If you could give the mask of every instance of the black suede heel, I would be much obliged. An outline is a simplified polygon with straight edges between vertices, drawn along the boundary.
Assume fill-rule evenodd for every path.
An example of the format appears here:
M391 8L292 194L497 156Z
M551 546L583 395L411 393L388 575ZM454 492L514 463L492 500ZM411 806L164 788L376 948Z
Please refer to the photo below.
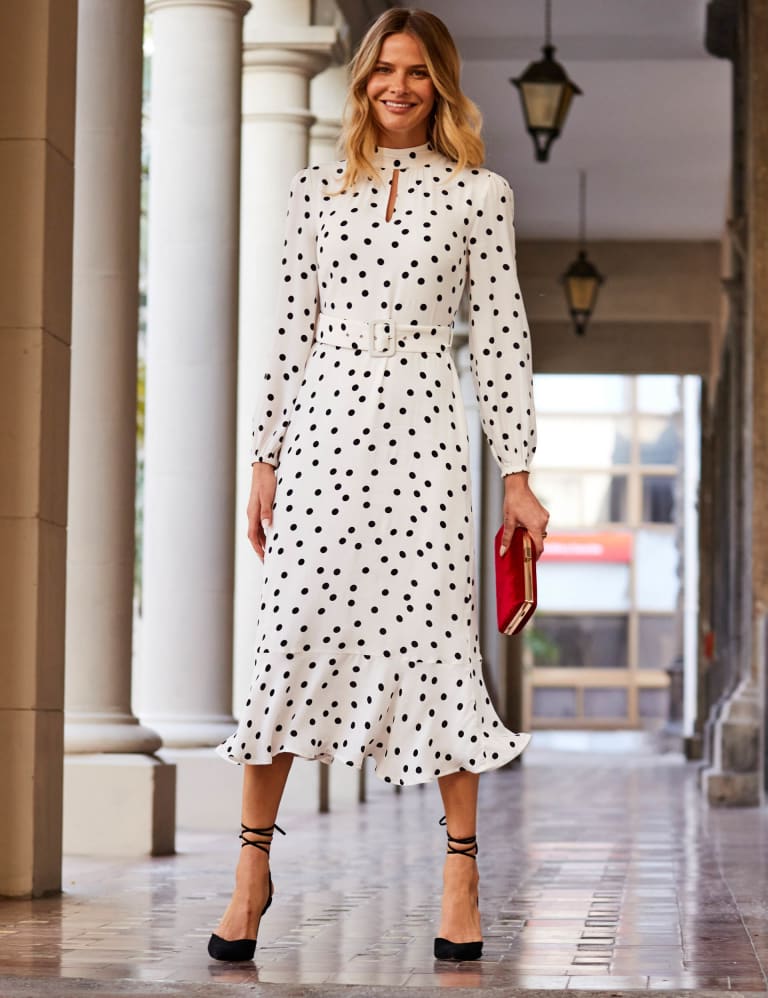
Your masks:
M256 939L226 940L214 933L209 938L208 949L209 956L219 961L240 962L252 960L256 949ZM239 836L242 841L241 848L247 845L257 848L268 855L275 829L283 835L287 834L276 824L266 829L256 829L241 825L241 831ZM262 911L262 918L272 903L273 885L270 872L269 877L269 897ZM259 840L254 841L246 838L247 834L262 836L267 841Z
M437 960L468 961L480 959L482 954L483 942L479 941L464 943L455 943L440 937L434 939L434 955ZM447 832L447 848L448 854L462 855L475 861L478 851L476 836L464 838L454 838ZM445 817L440 822L441 826L446 824ZM460 846L464 848L454 848Z

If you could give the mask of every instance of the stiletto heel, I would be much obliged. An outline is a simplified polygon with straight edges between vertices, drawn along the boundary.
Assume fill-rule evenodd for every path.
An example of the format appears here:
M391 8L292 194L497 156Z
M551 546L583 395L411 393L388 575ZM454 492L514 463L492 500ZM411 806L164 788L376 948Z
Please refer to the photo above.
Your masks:
M478 941L463 943L455 943L440 937L434 939L434 958L441 960L464 961L477 960L482 956L483 941ZM476 861L478 850L476 835L465 838L454 838L446 830L447 836L447 855L460 855ZM446 825L445 817L440 821L440 825Z
M226 940L214 933L210 937L208 945L208 953L214 960L235 962L252 960L256 949L256 939ZM275 824L266 829L249 828L242 823L239 837L242 841L240 847L252 846L263 852L268 856L274 831L286 834L279 826ZM264 915L272 903L273 887L271 873L268 873L269 883L269 896L261 914ZM257 840L251 840L245 835L258 835L263 838Z

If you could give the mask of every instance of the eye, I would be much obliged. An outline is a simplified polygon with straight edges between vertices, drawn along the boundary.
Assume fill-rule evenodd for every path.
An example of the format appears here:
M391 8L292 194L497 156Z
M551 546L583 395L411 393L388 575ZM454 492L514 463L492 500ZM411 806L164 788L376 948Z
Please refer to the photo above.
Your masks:
M427 70L420 69L413 70L413 75L419 78L427 78L429 74Z
M389 71L389 67L383 66L379 66L375 67L374 72L379 73L384 73Z

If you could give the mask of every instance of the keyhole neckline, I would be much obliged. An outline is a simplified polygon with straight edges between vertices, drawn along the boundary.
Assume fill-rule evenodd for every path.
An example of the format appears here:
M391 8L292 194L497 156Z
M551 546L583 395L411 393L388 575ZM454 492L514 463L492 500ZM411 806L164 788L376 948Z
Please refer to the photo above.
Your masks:
M434 147L430 142L416 146L401 148L394 148L382 146L375 146L375 154L380 163L388 169L395 168L406 169L410 167L426 165L435 158L436 154Z

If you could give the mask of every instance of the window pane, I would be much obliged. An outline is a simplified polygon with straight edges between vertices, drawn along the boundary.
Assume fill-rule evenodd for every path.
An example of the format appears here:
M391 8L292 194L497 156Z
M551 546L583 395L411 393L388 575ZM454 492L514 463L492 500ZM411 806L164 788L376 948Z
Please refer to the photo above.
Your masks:
M631 407L631 379L623 376L613 375L543 375L535 375L534 386L537 413L617 413L628 412Z
M533 713L536 718L549 717L573 718L577 716L577 694L574 688L534 688L533 695Z
M669 476L647 476L642 478L642 521L646 523L674 523L675 493L676 478Z
M607 668L626 668L628 660L628 620L626 616L561 616L540 614L535 617L532 628L528 631L526 640L532 652L535 666Z
M639 530L636 535L635 550L636 578L636 605L638 610L652 612L673 612L676 608L679 588L678 567L679 558L675 535L671 532L664 532Z
M637 377L637 403L639 412L664 413L673 413L679 411L681 407L680 392L680 378L675 375L645 375Z
M680 437L676 418L648 417L640 417L638 421L639 455L641 464L651 464L676 465L680 458Z
M618 418L542 416L538 418L538 439L536 459L537 467L566 468L600 468L629 463L631 454L631 424L628 419Z
M538 598L540 610L547 612L590 613L597 611L628 611L630 607L630 567L627 563L591 562L568 562L546 561L546 552L537 566Z
M638 692L638 704L639 716L644 719L653 719L664 720L668 717L669 703L669 691L666 689L640 689Z
M625 719L627 715L628 696L626 689L604 688L584 689L583 696L584 716L594 718L608 718Z
M539 499L550 512L552 524L556 524L558 529L591 527L606 523L627 522L627 478L623 475L612 475L608 473L533 471L532 486Z
M639 616L638 647L638 664L640 669L649 669L666 670L678 655L680 650L678 644L678 632L676 620L674 616L650 615Z

